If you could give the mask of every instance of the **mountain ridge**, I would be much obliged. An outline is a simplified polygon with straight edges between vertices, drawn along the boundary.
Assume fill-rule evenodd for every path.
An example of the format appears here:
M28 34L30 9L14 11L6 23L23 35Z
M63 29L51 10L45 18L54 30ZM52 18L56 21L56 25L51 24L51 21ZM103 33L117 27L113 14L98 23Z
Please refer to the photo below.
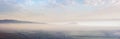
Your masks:
M13 23L22 24L26 23L25 24L27 23L28 25L29 23L32 24L46 24L44 23L36 22L28 21L24 21L12 19L2 19L1 21L0 19L0 24L15 24Z

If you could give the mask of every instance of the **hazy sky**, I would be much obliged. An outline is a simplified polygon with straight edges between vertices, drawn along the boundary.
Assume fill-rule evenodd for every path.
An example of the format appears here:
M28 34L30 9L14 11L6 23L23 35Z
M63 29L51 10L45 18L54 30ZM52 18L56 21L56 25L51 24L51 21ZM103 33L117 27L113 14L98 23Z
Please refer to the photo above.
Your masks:
M11 29L15 29L13 30L20 29L27 29L25 30L30 29L49 29L47 30L52 29L54 30L59 29L68 29L68 30L72 28L72 31L74 27L75 30L82 29L80 30L84 29L82 30L86 29L90 30L87 28L96 29L103 29L103 25L104 26L108 26L106 27L111 26L118 26L120 25L120 21L117 20L120 20L120 0L0 0L0 19L15 19L22 20L42 22L48 22L48 24L50 23L50 25L26 25L20 26L22 25L17 26L19 25L5 24L1 25L3 24L0 25L0 30L1 28L6 29L8 28L8 30ZM119 27L113 28L114 27L109 27L110 30L111 29L120 29ZM96 26L96 27L100 26L102 28L94 28L90 26ZM80 21L82 20L93 20L91 21ZM113 21L108 21L106 20L111 20ZM63 25L65 27L60 27ZM28 29L28 26L32 26L30 27ZM109 28L104 28L104 29L108 29ZM88 28L85 27L88 26ZM116 19L114 20L111 19ZM58 25L60 26L55 26ZM53 26L52 24L53 22ZM101 20L103 21L100 21ZM71 25L73 26L70 26ZM83 27L80 27L81 26Z
M0 19L15 19L24 20L39 21L75 21L82 20L86 19L84 20L95 19L120 19L120 10L119 12L120 8L120 0L0 0Z

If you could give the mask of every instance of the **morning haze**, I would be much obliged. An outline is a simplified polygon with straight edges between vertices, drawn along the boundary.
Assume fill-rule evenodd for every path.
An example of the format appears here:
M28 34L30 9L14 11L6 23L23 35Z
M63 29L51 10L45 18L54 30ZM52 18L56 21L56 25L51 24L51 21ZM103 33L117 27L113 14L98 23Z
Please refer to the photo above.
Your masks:
M120 10L120 5L119 0L0 0L0 33L1 31L0 36L4 36L2 37L0 37L2 39L7 39L6 37L10 38L9 37L9 34L13 37L16 35L18 36L14 38L12 38L10 39L14 39L18 38L20 39L19 37L20 36L23 39L51 39L49 38L54 39L98 39L96 38L105 39L119 39L120 37ZM9 31L12 32L8 34ZM4 35L2 32L4 32L5 31ZM12 31L15 31L14 34ZM5 34L6 32L7 34Z

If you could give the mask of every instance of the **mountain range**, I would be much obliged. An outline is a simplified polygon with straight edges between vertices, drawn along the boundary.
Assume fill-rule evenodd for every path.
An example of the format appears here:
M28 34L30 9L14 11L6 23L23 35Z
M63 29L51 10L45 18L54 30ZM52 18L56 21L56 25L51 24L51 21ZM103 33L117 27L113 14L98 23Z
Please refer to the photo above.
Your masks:
M35 24L46 24L44 23L35 22L27 21L23 21L19 20L7 19L2 19L4 20L0 20L0 24L15 24L13 23L21 24L25 24L23 23L27 24L25 23L30 24L28 23L32 24L30 23Z

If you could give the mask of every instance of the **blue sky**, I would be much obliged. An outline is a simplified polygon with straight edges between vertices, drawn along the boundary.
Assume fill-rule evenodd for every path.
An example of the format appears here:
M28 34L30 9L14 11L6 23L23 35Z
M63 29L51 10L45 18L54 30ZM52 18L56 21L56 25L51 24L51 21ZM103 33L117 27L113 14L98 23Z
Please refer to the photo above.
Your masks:
M118 0L0 0L0 19L15 19L30 20L39 20L44 21L48 20L46 21L55 20L73 20L88 19L108 19L117 18L119 19L119 16L114 16L116 15L120 14L119 13L120 8L119 10L120 3L119 5L120 1ZM111 15L111 18L110 17ZM38 18L35 18L36 17ZM70 18L71 17L73 18Z
M72 5L72 3L73 1L68 1L68 0L53 0L52 2L51 0L6 0L6 1L3 0L3 1L0 1L1 3L0 3L0 8L1 10L0 10L1 12L9 12L9 11L15 10L16 11L16 10L20 10L20 9L16 9L20 7L22 8L22 7L26 7L27 8L30 7L29 10L30 8L38 8L41 9L41 8L55 8L55 7L62 7L63 6L71 7L74 6L73 8L77 6ZM84 2L83 0L76 0L76 1L74 1L75 2L78 3L81 6L82 6L81 4L83 4ZM80 8L79 6L78 8ZM80 4L79 3L80 3ZM71 5L71 6L70 6ZM84 7L83 8L84 8Z

